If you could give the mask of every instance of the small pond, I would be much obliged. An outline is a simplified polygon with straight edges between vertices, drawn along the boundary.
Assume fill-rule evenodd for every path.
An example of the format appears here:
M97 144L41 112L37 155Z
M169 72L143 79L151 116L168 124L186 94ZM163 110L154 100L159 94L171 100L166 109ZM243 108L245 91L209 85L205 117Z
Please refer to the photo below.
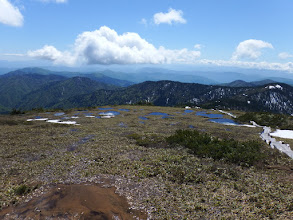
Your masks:
M144 120L149 120L149 119L143 116L140 116L139 119Z
M119 127L126 128L128 127L125 123L121 122L118 124Z
M210 118L215 118L213 119L219 118L223 118L223 115L221 114L211 114L203 111L201 112L197 112L196 115Z
M191 110L186 110L183 112L187 113L191 113L195 111Z
M108 112L103 112L103 114L111 114L116 116L122 114L120 112L116 111L106 111ZM100 112L100 114L101 114L101 113Z
M151 113L150 113L146 116L162 116L163 120L165 118L167 118L171 115L166 114L168 113L157 112L153 112Z
M231 125L239 125L238 123L231 119L219 118L215 119L209 119L209 121L222 124Z
M65 114L64 112L59 112L61 113L55 113L54 116L61 116Z
M67 120L72 118L66 116L66 117L61 118L61 120Z

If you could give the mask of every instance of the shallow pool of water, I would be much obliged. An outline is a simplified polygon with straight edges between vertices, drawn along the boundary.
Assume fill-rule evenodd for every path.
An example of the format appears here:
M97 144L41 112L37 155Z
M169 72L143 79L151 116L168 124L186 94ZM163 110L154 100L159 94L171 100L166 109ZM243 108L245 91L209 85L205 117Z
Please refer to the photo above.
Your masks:
M143 116L139 116L139 119L144 120L149 120L149 119Z
M55 113L54 116L61 116L65 114L64 112L59 112L61 113Z
M196 115L210 118L215 119L219 118L223 118L223 115L221 114L211 114L203 111L201 112L197 112Z
M148 114L149 115L155 115L164 116L168 116L168 114L167 113L157 112L153 112Z
M219 118L215 119L209 119L209 121L222 124L231 125L239 125L238 123L231 119Z
M168 113L157 112L153 112L151 113L150 113L146 116L162 116L163 120L165 118L167 118L171 115L166 114Z
M183 112L187 113L191 113L195 111L191 110L186 110Z
M128 127L125 123L121 122L118 124L119 127L126 128Z
M108 112L104 112L104 114L111 114L116 116L122 114L120 112L116 111L106 111Z

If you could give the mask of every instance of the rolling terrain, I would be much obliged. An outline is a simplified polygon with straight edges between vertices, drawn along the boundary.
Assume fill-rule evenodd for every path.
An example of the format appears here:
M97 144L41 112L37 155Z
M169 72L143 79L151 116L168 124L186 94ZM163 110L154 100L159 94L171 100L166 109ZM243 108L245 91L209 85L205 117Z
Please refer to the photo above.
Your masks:
M236 126L214 123L207 117L198 115L201 111L217 114L221 112L202 109L194 109L187 111L183 108L127 105L128 106L104 106L104 108L74 109L66 110L62 116L58 116L60 112L29 112L18 115L0 115L0 158L1 162L0 173L0 219L49 218L65 218L69 219L96 218L113 219L113 213L121 219L132 219L135 210L140 219L157 219L216 219L220 216L226 219L289 219L292 215L292 159L274 149L261 140L259 136L263 129L259 127ZM116 116L111 118L99 118L106 112L116 112ZM77 124L64 124L52 123L60 120L65 121L75 120ZM239 117L245 112L231 112ZM154 113L168 114L164 117ZM222 116L227 119L232 119L227 115Z
M167 80L159 81L147 81L142 83L131 85L130 81L125 81L112 78L108 78L98 73L92 74L84 74L83 76L67 77L71 74L78 75L78 73L58 72L54 72L59 75L51 74L52 71L36 68L27 68L11 72L0 77L0 112L7 113L13 109L28 110L35 108L42 108L51 109L58 108L63 109L104 105L145 103L160 106L180 106L184 105L199 106L210 108L233 109L247 111L263 111L287 114L293 114L293 89L290 85L279 83L269 80L251 82L247 82L239 80L226 85L209 85L194 83L185 83Z

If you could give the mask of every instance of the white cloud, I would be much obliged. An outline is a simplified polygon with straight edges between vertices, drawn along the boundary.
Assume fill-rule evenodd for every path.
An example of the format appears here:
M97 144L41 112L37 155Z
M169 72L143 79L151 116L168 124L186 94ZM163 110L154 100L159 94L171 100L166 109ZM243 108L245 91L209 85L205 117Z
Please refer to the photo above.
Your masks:
M170 25L174 23L182 23L182 24L186 23L186 21L183 17L183 12L181 10L177 10L170 8L167 13L163 13L161 12L154 14L153 19L155 24L160 25L158 24L165 23L170 24Z
M232 60L236 60L244 58L252 59L256 59L260 57L262 53L261 54L261 49L268 48L273 49L272 43L271 45L270 43L260 40L251 39L240 42L232 56Z
M23 17L21 13L18 8L14 6L7 0L0 0L0 23L1 23L12 26L16 26L18 27L23 25Z
M278 57L281 59L285 59L292 58L293 56L292 54L286 52L282 52L278 54Z
M293 72L293 62L282 63L278 63L274 62L273 63L262 61L264 62L250 62L246 61L230 60L214 60L203 59L195 61L195 64L213 65L217 66L236 67L254 69L263 69L280 71L284 71Z
M202 47L202 45L200 44L196 44L195 43L194 48L200 50Z
M185 49L176 50L172 50L161 47L157 48L135 33L128 32L121 35L118 35L116 31L104 26L97 30L90 32L84 32L78 36L74 43L73 50L62 52L56 49L55 47L46 45L41 49L27 52L29 56L43 59L50 60L57 64L63 64L72 65L80 63L93 64L102 64L106 65L111 64L153 64L186 63L193 63L201 55L200 51L193 51Z

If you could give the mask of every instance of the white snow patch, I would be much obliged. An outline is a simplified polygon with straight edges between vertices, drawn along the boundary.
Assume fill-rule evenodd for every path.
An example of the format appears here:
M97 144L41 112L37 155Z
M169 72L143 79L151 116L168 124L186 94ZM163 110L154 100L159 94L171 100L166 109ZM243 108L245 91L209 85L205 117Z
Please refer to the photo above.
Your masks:
M102 115L101 118L106 119L113 118L115 116L107 115Z
M252 103L250 102L252 101L247 101L248 104Z
M278 85L272 86L273 85L267 86L264 88L274 89L278 89L283 90L283 87L282 86L277 84Z
M49 120L46 122L53 123L61 124L74 125L79 125L81 124L77 124L76 121L67 121L53 120Z
M278 89L284 90L283 89L283 87L279 85L274 86Z
M187 106L186 105L185 109L191 109L191 107Z
M277 137L283 138L292 139L293 139L293 130L280 130L278 129L274 132L269 134L272 136Z
M224 114L228 115L233 118L236 118L236 116L231 113L223 111L224 110L217 110L220 112Z
M41 118L37 119L27 119L27 121L47 121L49 119L47 118Z

